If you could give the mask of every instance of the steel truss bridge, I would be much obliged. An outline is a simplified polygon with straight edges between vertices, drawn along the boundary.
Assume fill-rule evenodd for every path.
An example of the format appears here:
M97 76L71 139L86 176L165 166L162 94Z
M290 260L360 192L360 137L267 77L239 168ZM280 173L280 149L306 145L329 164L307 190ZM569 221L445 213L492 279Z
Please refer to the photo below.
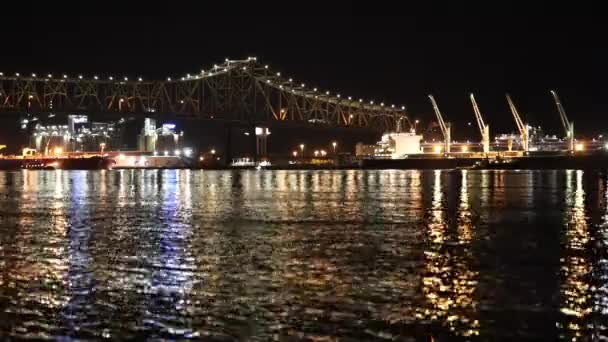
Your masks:
M0 74L0 112L43 113L100 113L167 114L205 119L219 119L249 122L292 121L323 124L328 126L368 128L373 130L390 131L400 128L405 121L409 124L404 107L354 99L307 86L270 69L267 65L260 64L254 56L243 60L226 60L221 64L195 74L163 80L150 80L94 76L90 77L61 75L21 75L17 73L13 75Z

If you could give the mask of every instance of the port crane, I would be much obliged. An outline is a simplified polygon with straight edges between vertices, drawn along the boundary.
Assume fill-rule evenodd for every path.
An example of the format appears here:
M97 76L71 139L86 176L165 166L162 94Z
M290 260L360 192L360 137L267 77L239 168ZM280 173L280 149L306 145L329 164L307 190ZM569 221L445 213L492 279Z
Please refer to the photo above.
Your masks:
M564 128L566 132L566 137L568 140L568 147L569 151L574 151L574 124L567 119L566 113L557 94L554 90L550 90L553 97L560 116L561 121Z
M506 94L506 98L515 121L519 131L521 140L521 146L524 152L529 152L529 135L528 126L524 123L515 106L509 94Z
M436 102L432 95L428 95L432 105L435 113L437 117L438 122L444 138L444 142L445 146L444 149L445 153L450 153L451 139L451 126L449 122L446 124L444 120Z
M470 96L477 122L482 138L483 153L487 153L490 152L490 139L489 126L484 123L482 116L474 96L471 92Z

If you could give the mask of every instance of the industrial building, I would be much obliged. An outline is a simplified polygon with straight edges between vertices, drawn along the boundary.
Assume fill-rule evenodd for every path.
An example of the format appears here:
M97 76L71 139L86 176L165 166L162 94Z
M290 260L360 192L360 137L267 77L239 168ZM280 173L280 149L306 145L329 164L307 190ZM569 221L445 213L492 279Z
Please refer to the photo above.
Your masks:
M183 131L177 132L176 129L176 125L172 123L164 123L161 127L157 127L156 120L151 118L145 118L144 125L138 138L138 143L137 150L144 152L167 151L181 150L183 147L183 138L184 134Z
M68 115L67 120L67 124L43 123L39 121L34 125L30 138L30 146L40 152L46 154L52 154L56 151L67 152L81 152L107 150L120 148L123 135L121 121L113 122L98 122L90 121L87 115Z

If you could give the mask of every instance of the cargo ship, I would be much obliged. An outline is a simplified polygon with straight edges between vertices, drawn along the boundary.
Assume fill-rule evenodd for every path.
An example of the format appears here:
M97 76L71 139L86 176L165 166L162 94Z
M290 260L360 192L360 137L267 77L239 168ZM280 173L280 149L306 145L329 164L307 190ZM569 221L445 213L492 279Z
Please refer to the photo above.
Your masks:
M578 169L596 170L608 169L608 151L597 150L584 153L557 152L553 153L530 153L523 155L515 156L495 155L490 157L476 156L435 156L428 154L411 155L407 158L391 159L361 159L359 166L365 169L456 169L460 168L481 169Z
M18 170L22 169L37 170L53 170L57 169L74 170L92 170L111 169L116 161L106 156L94 155L62 155L49 156L37 154L35 150L26 148L21 155L0 156L0 170Z

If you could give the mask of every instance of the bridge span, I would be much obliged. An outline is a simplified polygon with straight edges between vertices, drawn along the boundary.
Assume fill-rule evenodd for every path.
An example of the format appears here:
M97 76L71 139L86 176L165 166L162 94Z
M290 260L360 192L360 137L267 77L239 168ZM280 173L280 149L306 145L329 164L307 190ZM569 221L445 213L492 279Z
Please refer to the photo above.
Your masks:
M90 113L160 115L166 114L205 119L213 119L257 123L276 121L286 121L321 124L331 127L353 127L370 129L378 131L392 131L409 122L404 106L399 106L349 97L308 86L285 76L258 62L254 56L243 60L227 60L206 70L176 78L167 77L163 80L145 80L141 78L71 75L0 73L0 112L34 113Z

